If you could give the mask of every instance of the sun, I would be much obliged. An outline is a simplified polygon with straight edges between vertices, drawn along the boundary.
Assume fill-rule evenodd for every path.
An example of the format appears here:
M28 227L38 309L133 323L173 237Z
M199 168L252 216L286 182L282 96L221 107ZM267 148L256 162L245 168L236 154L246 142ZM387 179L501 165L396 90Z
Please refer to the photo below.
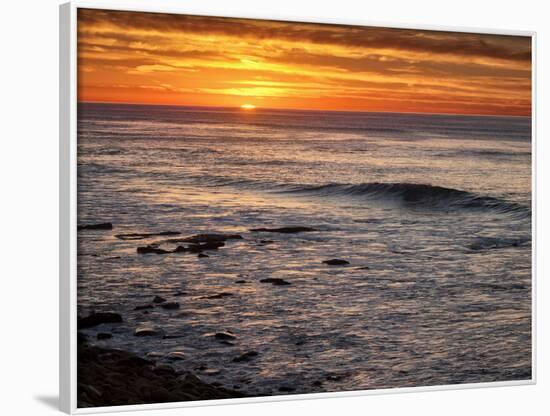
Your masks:
M256 108L256 106L252 104L245 103L240 106L241 109L248 110L252 110Z

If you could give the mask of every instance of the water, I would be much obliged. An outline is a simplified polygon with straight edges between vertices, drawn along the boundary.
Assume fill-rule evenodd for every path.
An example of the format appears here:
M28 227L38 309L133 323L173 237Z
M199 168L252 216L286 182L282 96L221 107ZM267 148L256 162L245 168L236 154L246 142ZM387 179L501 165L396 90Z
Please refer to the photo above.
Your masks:
M278 389L289 386L299 393L528 379L531 375L531 121L527 118L298 111L80 104L78 134L78 223L113 222L113 231L78 231L78 309L81 316L97 310L121 312L124 324L100 326L83 332L113 331L114 337L96 344L155 356L179 369L190 370L204 380L255 395L287 394ZM115 233L178 231L184 236L207 232L240 233L243 237L199 259L196 254L137 255L136 248L167 238L158 236L136 241L117 240ZM180 303L180 310L133 311L136 306L150 303L155 294ZM249 232L254 227L311 226L319 231L291 234ZM170 338L133 336L134 329L145 323L162 329ZM211 335L226 330L237 336L234 345L225 345ZM232 362L233 358L252 349L260 354L247 362ZM265 278L282 278L292 284L283 287L259 282ZM328 266L321 261L336 258L349 260L349 266ZM177 350L186 354L183 360L170 362L166 354ZM233 295L219 299L204 298L224 291Z

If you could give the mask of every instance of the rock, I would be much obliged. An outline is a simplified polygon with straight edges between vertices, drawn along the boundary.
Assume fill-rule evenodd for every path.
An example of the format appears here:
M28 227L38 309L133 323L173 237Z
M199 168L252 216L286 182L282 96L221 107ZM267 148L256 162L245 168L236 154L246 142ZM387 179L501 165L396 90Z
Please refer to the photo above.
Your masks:
M137 247L137 253L140 254L167 254L172 252L167 250L166 250L150 245L143 247Z
M227 341L236 339L237 338L233 335L227 332L219 332L215 334L214 337L219 340Z
M360 270L370 270L370 267L368 266L364 266L362 267L358 267L355 269Z
M245 280L238 280L234 282L237 284L244 284L248 282Z
M181 308L178 302L165 302L167 303L162 303L160 306L164 309L169 310L173 310Z
M99 313L95 313L83 318L78 319L77 325L78 329L83 329L93 327L101 324L108 323L118 323L122 322L122 318L120 314L109 312L101 312Z
M96 337L98 341L99 340L103 340L112 338L112 334L110 333L98 333Z
M327 260L323 261L324 264L331 265L346 265L351 264L347 261L342 259L329 259L331 260Z
M258 356L259 354L258 352L254 351L250 351L245 353L244 353L239 356L234 358L232 361L235 362L239 362L248 361L254 357Z
M138 240L151 237L158 236L167 236L178 235L182 234L180 232L172 231L162 231L164 232L154 233L140 233L118 234L114 236L117 238L123 240Z
M157 330L151 326L143 326L136 328L136 329L134 333L135 336L152 336L161 335L162 331Z
M138 311L148 309L153 309L154 307L154 306L150 304L147 304L143 305L139 305L134 308L135 311Z
M316 387L321 387L323 383L322 382L321 380L317 380L313 382L312 385Z
M108 222L106 223L86 224L77 226L77 231L84 230L112 230L113 228L113 224Z
M259 281L262 283L270 283L276 286L290 285L291 283L284 280L285 279L277 278L266 278Z
M225 243L220 241L212 241L214 242L210 242L195 244L191 244L183 250L189 252L194 253L199 253L206 250L216 250L221 247L222 247L226 244ZM181 250L180 246L175 250L179 249Z
M278 390L281 392L290 392L295 391L295 388L287 385L280 386Z
M242 393L205 383L198 378L191 375L181 376L166 364L155 366L153 362L140 359L127 351L108 349L82 344L77 350L77 371L78 375L77 398L77 408L113 406L166 402L181 402L193 400L209 400L236 397L244 397ZM93 386L92 390L87 386Z
M231 239L243 239L242 235L236 234L230 234L208 233L203 234L199 234L184 238L164 240L163 243L193 243L197 244L202 243L207 243L224 242Z
M208 258L209 256L205 254L201 253L199 253L197 257L200 258Z
M161 363L158 363L154 365L152 369L154 373L160 375L171 374L175 375L176 373L175 371L170 365Z
M262 228L250 229L251 232L262 232L283 233L287 234L290 233L310 232L319 231L313 228L301 226L290 226L292 227L270 228Z
M274 240L261 240L259 242L261 245L265 245L274 243Z
M166 357L171 360L182 360L186 358L186 354L182 352L178 351L174 351L167 354Z
M153 303L162 303L166 302L166 299L160 296L156 295L155 296L153 299Z
M87 338L88 337L84 334L80 332L77 332L77 343L78 345L83 344L86 342Z
M217 294L203 297L200 299L219 299L231 296L233 296L233 294L228 292L224 292Z

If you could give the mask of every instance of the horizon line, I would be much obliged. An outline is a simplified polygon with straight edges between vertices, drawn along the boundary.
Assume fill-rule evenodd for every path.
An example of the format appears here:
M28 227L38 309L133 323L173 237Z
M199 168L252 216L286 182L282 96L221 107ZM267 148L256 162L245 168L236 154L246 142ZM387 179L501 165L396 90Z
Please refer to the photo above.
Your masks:
M272 107L263 107L257 106L252 110L245 110L249 113L258 110L300 111L319 112L352 113L371 113L394 114L434 115L449 116L463 116L486 117L507 117L532 118L532 112L528 115L498 114L459 113L445 112L439 113L435 112L407 111L394 111L372 110L348 110L326 109L308 109L288 108L282 107L278 108ZM123 105L149 106L168 107L183 107L229 109L242 110L240 106L214 106L200 105L178 104L145 103L137 102L88 101L77 101L77 104L100 104Z

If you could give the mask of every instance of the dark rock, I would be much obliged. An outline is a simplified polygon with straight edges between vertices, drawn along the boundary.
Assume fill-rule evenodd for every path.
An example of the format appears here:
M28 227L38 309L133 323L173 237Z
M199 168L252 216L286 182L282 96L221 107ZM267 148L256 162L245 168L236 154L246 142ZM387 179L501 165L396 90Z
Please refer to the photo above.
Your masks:
M245 280L238 280L234 282L237 284L244 284L248 282Z
M219 299L231 296L233 296L233 294L229 292L224 292L217 294L203 297L200 299Z
M122 322L122 318L120 314L109 312L101 312L99 313L95 313L83 318L78 319L77 325L78 329L83 329L93 327L101 324L108 323L118 323Z
M138 240L151 237L158 236L167 236L178 235L182 234L180 232L172 231L163 231L165 232L153 233L140 233L118 234L114 236L117 238L123 240Z
M214 335L215 338L219 340L227 341L236 339L237 338L233 335L227 332L219 332Z
M114 229L112 223L97 223L95 224L89 224L81 225L77 226L77 230L110 230Z
M77 332L77 344L79 345L85 343L87 339L87 336L84 334L80 332Z
M225 242L232 239L243 239L242 235L234 234L222 234L213 233L209 234L200 234L194 235L189 237L181 238L168 239L160 241L159 243L164 244L168 244L191 243L195 244L210 243L214 243Z
M365 266L361 267L357 267L357 270L370 270L370 267L368 266Z
M98 333L96 337L98 341L99 340L103 340L112 338L112 334L110 333Z
M291 392L296 390L294 389L296 388L289 386L284 385L286 386L282 386L277 389L281 392Z
M274 243L274 241L272 240L260 240L260 244L265 245Z
M167 303L162 303L160 306L164 309L169 310L173 310L181 308L178 302L165 302Z
M208 258L209 256L207 254L199 253L197 257L200 258Z
M235 362L239 362L248 361L254 357L258 356L259 354L258 352L254 351L250 351L245 353L244 353L239 356L234 358L232 361Z
M323 383L322 382L321 380L317 380L313 382L312 385L316 387L321 387Z
M255 232L262 232L283 233L287 234L290 233L295 233L306 232L319 231L313 228L301 226L290 226L292 227L270 228L262 228L250 229L250 231Z
M153 309L154 307L154 306L150 304L147 304L143 305L139 305L134 308L135 311L137 311L149 309Z
M137 247L137 253L140 254L167 254L172 252L167 250L166 250L150 245L143 247Z
M276 286L290 285L291 283L284 280L280 278L267 278L259 280L262 283L270 283Z
M329 259L331 260L327 260L323 261L324 264L331 265L346 265L351 264L347 261L342 259Z
M222 247L226 244L225 243L220 241L212 241L214 242L209 242L194 244L189 245L185 250L186 251L193 253L199 253L206 250L216 250L221 247Z
M221 399L235 397L243 397L243 394L202 382L199 378L189 375L181 376L165 364L161 366L154 366L153 362L145 360L136 360L136 356L124 351L101 348L84 344L78 348L77 367L78 378L77 395L77 404L79 408L167 402L178 402L194 400L204 400Z
M166 299L160 296L156 295L155 296L153 299L153 303L162 303L166 302Z

